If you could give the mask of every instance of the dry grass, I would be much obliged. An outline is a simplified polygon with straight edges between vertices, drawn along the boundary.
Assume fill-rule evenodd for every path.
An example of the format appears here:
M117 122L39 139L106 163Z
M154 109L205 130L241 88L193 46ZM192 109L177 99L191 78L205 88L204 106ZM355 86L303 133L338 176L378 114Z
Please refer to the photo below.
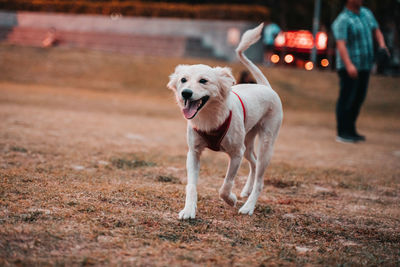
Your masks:
M177 63L192 63L198 60L150 59L86 51L50 50L0 46L0 217L0 265L147 265L158 266L181 265L257 266L282 265L398 265L400 261L400 175L399 102L398 79L373 77L367 102L360 118L360 130L368 136L366 144L344 145L334 142L334 117L332 112L337 91L336 74L283 69L264 69L284 101L285 119L272 162L266 174L264 191L252 217L237 215L237 208L231 208L218 199L218 189L222 182L227 162L225 155L206 151L202 161L197 219L189 221L177 221L177 214L184 204L185 168L185 123L174 104L173 97L165 88L167 77ZM237 194L246 181L247 165L243 164L235 188ZM241 69L240 65L232 64L236 75ZM225 63L204 61L213 65Z

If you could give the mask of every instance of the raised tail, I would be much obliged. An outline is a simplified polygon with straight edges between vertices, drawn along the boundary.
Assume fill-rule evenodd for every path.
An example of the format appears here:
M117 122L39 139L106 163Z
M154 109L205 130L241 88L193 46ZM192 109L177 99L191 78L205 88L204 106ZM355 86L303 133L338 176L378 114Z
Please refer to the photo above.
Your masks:
M247 31L243 34L240 42L237 48L236 47L236 52L240 60L246 67L249 70L256 81L258 85L259 84L265 85L270 87L269 81L268 80L257 66L252 62L245 56L244 51L246 50L260 39L262 30L265 23L261 23L260 25L253 29Z

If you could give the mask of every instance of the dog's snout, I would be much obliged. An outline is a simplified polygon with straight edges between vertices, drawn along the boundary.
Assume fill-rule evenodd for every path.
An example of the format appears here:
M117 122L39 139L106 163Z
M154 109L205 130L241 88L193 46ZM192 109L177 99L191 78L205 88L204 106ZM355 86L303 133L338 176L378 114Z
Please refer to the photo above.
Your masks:
M184 99L186 100L191 98L193 94L193 91L189 89L184 89L181 94L183 98Z

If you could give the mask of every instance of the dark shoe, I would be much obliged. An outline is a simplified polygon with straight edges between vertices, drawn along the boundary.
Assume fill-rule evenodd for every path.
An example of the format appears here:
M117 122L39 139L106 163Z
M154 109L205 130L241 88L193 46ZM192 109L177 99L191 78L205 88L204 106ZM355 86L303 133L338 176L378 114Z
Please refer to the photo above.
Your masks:
M355 143L359 141L357 137L353 135L340 135L336 136L336 138L337 143L338 142L345 143Z
M354 135L354 139L355 138L359 141L366 141L366 137L362 135L360 135L357 133L355 133Z

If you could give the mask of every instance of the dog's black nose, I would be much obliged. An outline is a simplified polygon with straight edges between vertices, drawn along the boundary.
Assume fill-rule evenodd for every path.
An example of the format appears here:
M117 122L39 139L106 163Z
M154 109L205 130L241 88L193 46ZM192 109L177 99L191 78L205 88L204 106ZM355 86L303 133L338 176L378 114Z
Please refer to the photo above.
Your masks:
M193 94L193 91L189 89L184 89L181 93L181 94L183 98L184 99L186 100L191 98Z

